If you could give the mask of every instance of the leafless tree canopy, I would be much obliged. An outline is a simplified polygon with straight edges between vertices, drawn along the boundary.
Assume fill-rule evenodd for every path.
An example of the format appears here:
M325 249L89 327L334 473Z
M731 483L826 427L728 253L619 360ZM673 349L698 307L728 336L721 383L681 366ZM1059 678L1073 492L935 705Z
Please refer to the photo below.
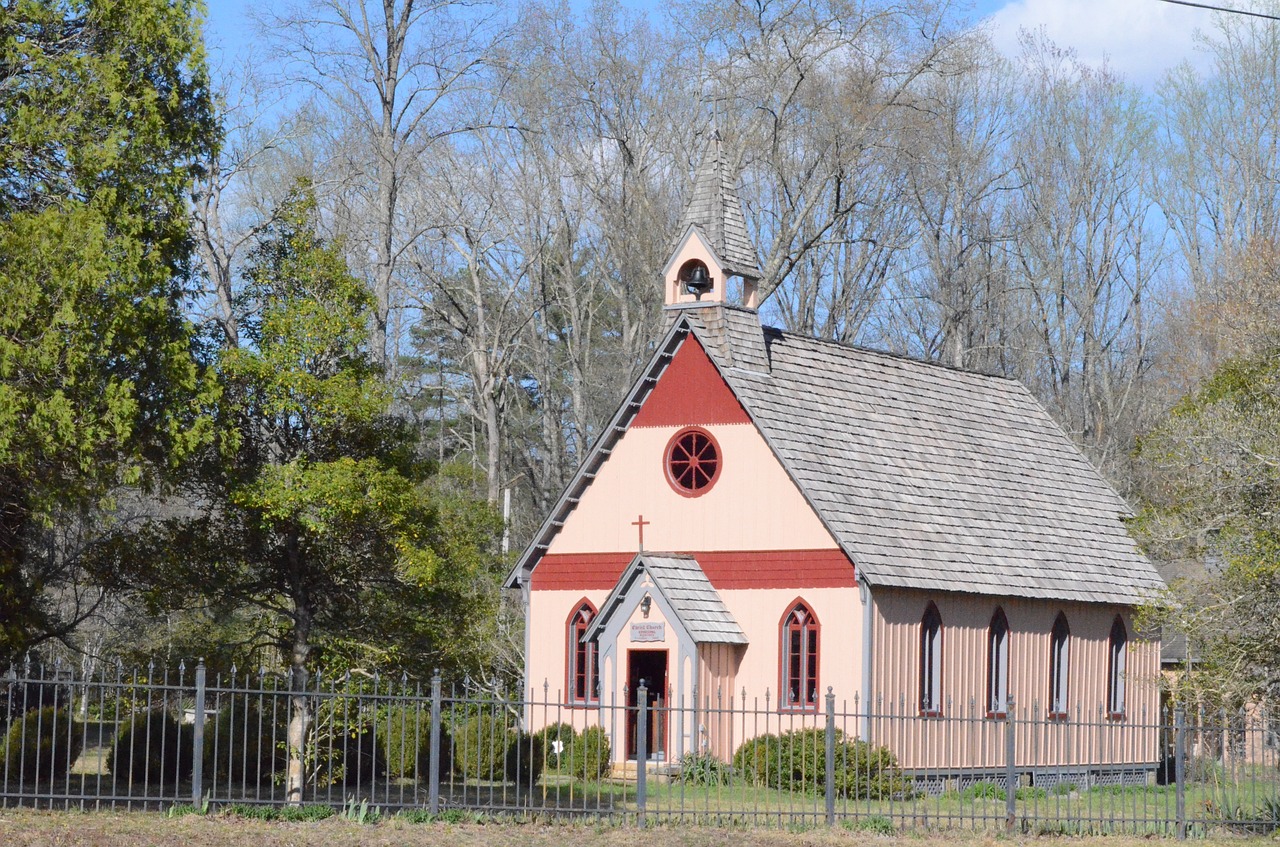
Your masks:
M1224 359L1251 350L1275 326L1280 213L1280 29L1270 22L1206 19L1210 71L1179 67L1152 93L1029 32L1017 57L1002 56L946 2L850 0L675 0L651 19L600 1L578 14L562 3L530 1L507 8L458 0L310 0L260 22L265 60L216 70L224 135L193 197L194 234L206 287L198 309L219 345L243 345L234 317L246 247L294 176L306 175L318 189L323 224L376 295L370 342L397 394L399 412L421 426L423 455L475 467L491 503L511 492L510 544L517 548L557 496L646 358L661 327L659 275L697 162L715 132L737 165L748 224L761 258L764 318L796 331L1021 378L1124 493L1136 493L1132 449L1139 434Z

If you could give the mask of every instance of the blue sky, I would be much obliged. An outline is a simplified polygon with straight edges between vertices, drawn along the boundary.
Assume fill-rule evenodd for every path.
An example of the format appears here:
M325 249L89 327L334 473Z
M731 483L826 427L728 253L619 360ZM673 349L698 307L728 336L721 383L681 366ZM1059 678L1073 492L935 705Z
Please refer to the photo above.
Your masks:
M1152 86L1169 67L1184 59L1199 61L1193 37L1196 27L1212 27L1212 14L1203 10L1174 5L1156 0L975 0L972 16L991 28L995 42L1005 53L1016 54L1019 29L1043 27L1050 37L1061 46L1074 48L1085 61L1100 62L1106 57L1113 66L1141 85ZM212 50L234 53L253 40L254 30L248 16L249 9L271 8L271 0L208 0L209 16L208 33ZM621 0L634 9L659 9L662 4L657 0ZM1250 0L1238 0L1239 8L1250 8ZM585 0L573 0L575 5L585 5Z

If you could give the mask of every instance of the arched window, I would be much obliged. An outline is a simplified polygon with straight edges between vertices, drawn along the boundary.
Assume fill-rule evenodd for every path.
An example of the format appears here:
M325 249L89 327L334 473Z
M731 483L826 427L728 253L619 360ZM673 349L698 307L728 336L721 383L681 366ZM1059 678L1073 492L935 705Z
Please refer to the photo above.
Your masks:
M935 605L930 602L923 616L920 629L919 708L922 715L940 715L942 711L941 691L942 687L942 623L940 615Z
M568 704L587 706L598 706L597 660L595 644L584 640L589 624L596 614L596 608L584 598L575 608L569 617L566 630L567 676Z
M1060 612L1055 620L1051 635L1049 666L1049 716L1055 718L1066 718L1068 714L1068 688L1070 632L1065 614Z
M1006 616L1001 608L997 608L989 625L987 644L987 712L992 717L1002 717L1006 715L1008 706L1009 643L1009 628Z
M820 625L810 609L803 601L797 601L784 616L781 625L781 687L783 708L809 710L818 708L819 633Z
M1127 632L1122 618L1117 614L1112 626L1109 639L1108 700L1108 710L1112 718L1123 718L1125 711L1125 679L1127 656Z

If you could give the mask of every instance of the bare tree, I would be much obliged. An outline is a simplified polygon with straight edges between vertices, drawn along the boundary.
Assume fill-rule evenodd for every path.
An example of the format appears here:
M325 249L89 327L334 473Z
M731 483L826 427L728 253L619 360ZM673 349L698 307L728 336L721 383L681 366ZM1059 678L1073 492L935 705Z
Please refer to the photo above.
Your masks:
M895 333L894 346L961 367L1002 370L1010 316L1006 252L1013 236L1008 210L1020 187L1013 156L1015 78L1012 68L983 41L971 39L963 56L957 51L947 72L924 75L918 83L919 107L903 129L912 139L901 143L907 186L904 199L914 237L902 272L895 281L888 311Z
M305 6L269 21L271 32L282 42L294 67L288 81L308 84L337 117L347 169L345 189L351 194L349 228L354 266L366 267L376 301L371 330L371 348L382 365L395 366L388 331L399 262L433 224L410 217L401 198L419 160L433 154L439 140L474 128L453 109L455 100L475 84L492 38L491 17L475 4L459 0L312 0Z
M1106 68L1090 68L1046 41L1028 37L1023 61L1024 88L1015 149L1022 186L1017 199L1016 272L1028 312L1025 342L1035 355L1029 371L1017 374L1043 398L1062 424L1104 466L1131 448L1133 406L1138 402L1150 344L1150 305L1165 256L1160 232L1152 229L1154 201L1148 177L1155 119L1139 93Z
M209 153L192 191L192 232L206 284L205 296L211 298L212 314L208 316L219 328L225 346L239 346L239 328L234 303L238 263L255 230L268 217L278 193L268 187L281 168L280 149L293 135L291 123L276 116L280 101L263 90L251 55L241 65L216 75L216 99L220 124L219 143Z
M879 167L891 127L914 100L913 87L920 75L945 66L955 41L946 6L911 2L878 8L847 0L798 0L788 3L758 3L737 0L729 3L690 2L684 6L686 53L697 57L700 67L689 72L704 74L713 97L723 103L720 130L746 167L743 197L762 257L761 300L795 272L802 273L812 250L855 244L853 274L876 279L885 261L875 241L894 240L893 226L876 233L848 230L846 219L855 214L875 218L893 198L884 196L876 179L890 172Z

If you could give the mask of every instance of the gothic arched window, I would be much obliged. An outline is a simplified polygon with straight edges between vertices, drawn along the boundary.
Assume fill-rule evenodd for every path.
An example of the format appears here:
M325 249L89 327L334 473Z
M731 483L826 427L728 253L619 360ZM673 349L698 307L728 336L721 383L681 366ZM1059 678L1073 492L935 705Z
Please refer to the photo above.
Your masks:
M1006 616L1001 608L997 608L990 622L987 641L987 713L992 717L1002 717L1007 714L1008 704L1009 666L1009 627Z
M819 633L820 625L810 608L802 601L796 601L783 618L781 626L781 708L816 710L818 705Z
M1125 677L1127 658L1127 630L1121 617L1117 615L1112 625L1109 640L1108 685L1108 712L1112 718L1119 718L1124 716L1126 705Z
M1068 714L1068 694L1070 631L1065 614L1060 612L1055 620L1051 634L1049 665L1049 716L1055 718L1066 718Z
M942 714L942 621L937 608L933 603L929 603L922 618L920 629L919 706L921 714L934 716Z
M596 614L596 609L588 600L582 599L570 615L566 626L567 680L567 702L572 705L589 706L598 706L597 660L595 644L584 640L589 624Z

